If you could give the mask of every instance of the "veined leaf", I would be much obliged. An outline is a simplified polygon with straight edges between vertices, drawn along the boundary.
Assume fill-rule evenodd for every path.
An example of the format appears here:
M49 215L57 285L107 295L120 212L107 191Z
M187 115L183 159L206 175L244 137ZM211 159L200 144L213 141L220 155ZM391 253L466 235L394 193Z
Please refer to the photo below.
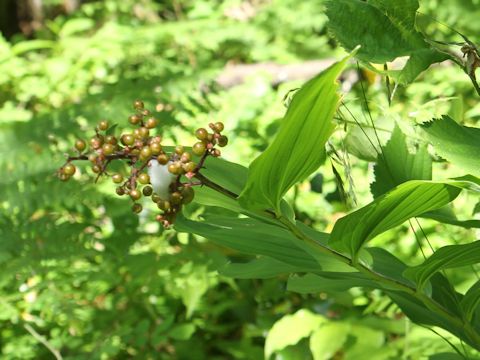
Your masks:
M377 163L374 168L375 180L371 185L372 194L377 197L385 193L400 184L410 180L431 180L432 170L432 162L428 153L426 147L420 147L416 153L411 153L408 148L405 136L398 126L396 126L390 139L384 147L382 147L382 151L378 156Z
M439 249L431 256L420 265L405 270L404 275L417 283L419 288L423 288L428 280L436 273L444 269L466 266L475 264L480 262L480 240L469 244L445 246Z
M269 257L263 256L246 263L230 263L219 269L219 273L225 276L241 279L261 279L272 278L282 274L286 274L290 273L303 271L304 269L286 264L288 263L279 261Z
M471 127L461 126L448 116L443 116L442 118L433 120L422 125L423 130L427 133L427 138L433 145L437 153L444 158L450 161L453 165L461 167L465 172L476 176L480 176L480 129Z
M468 321L472 321L474 317L476 311L480 309L480 280L470 287L461 301L460 305L465 316Z
M324 272L320 274L312 274L310 273L303 276L292 275L289 279L287 285L287 290L300 293L308 294L308 293L331 292L341 292L355 287L378 288L382 286L365 275L359 272L351 273Z
M382 233L401 224L410 218L441 207L445 205L457 197L464 183L452 181L451 184L446 182L435 182L414 180L402 184L389 192L379 197L366 206L338 220L334 227L328 244L339 251L346 251L355 257L360 248L369 240Z
M254 160L250 166L246 185L239 198L240 203L248 209L262 209L271 208L280 214L280 201L284 194L296 183L303 180L314 171L325 159L325 144L334 129L332 120L339 101L336 79L344 68L350 55L321 73L306 83L294 96L283 120L278 134L267 150Z

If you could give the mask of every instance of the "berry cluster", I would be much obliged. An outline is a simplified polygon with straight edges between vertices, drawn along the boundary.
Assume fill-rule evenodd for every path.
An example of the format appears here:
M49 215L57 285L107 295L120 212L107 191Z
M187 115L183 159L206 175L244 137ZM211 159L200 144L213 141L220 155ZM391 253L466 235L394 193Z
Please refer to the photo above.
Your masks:
M221 153L215 146L223 147L227 145L228 139L222 132L224 128L223 122L209 123L210 132L204 128L197 129L195 135L198 140L189 151L181 145L174 146L173 151L169 151L162 144L162 136L149 133L157 128L158 121L144 105L143 101L135 100L134 105L135 113L130 116L128 120L135 128L130 132L125 133L118 137L114 135L116 125L110 126L107 121L103 120L99 122L95 129L95 135L87 142L82 139L77 139L74 146L77 154L68 156L66 162L58 171L58 177L64 181L68 180L76 173L76 167L72 162L76 160L88 160L91 164L91 169L97 176L97 181L100 176L111 176L113 183L117 184L116 193L120 196L129 196L133 202L132 209L133 213L140 213L143 208L139 201L142 197L149 197L162 212L157 216L157 220L167 227L173 223L177 214L181 211L183 205L190 203L194 197L194 186L203 184L200 172L207 156L219 157ZM108 168L111 162L116 160L123 161L128 165L129 169L128 175L118 172L110 174ZM198 156L198 161L194 162L194 156ZM194 183L193 178L201 179Z

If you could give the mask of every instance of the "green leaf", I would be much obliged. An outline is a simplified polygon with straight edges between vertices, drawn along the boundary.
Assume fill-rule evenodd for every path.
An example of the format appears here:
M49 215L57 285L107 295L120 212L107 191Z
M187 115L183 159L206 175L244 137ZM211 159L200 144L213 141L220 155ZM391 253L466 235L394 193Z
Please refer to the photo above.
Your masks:
M379 197L366 206L355 211L337 221L330 236L329 245L338 250L348 252L355 257L360 248L369 240L382 233L401 224L410 218L441 207L445 205L457 197L464 183L433 182L414 180L402 184L385 194Z
M188 220L181 216L176 220L175 227L176 231L198 234L218 244L247 254L267 256L301 269L305 271L315 271L322 268L313 257L295 245L298 240L289 232L277 226L269 225L254 219L244 218L229 218L217 216L213 217L206 217L204 222L200 222Z
M472 321L474 317L475 313L479 308L480 304L480 280L468 289L461 301L460 305L465 316L468 321Z
M405 136L398 126L396 126L391 137L378 156L377 163L374 168L375 180L371 185L371 191L375 198L380 196L400 184L410 180L431 180L432 170L432 163L426 147L420 147L415 153L411 153L408 148Z
M348 337L350 329L350 325L348 323L334 322L325 324L313 333L310 338L310 347L314 360L328 360L332 358L337 351L341 350Z
M447 206L423 214L419 217L431 219L446 224L458 226L465 228L480 228L480 220L473 219L467 220L462 220L457 218L451 206Z
M280 213L280 201L284 194L296 183L303 180L320 166L325 159L325 144L334 129L332 120L338 104L339 98L337 91L338 86L336 79L342 71L351 55L350 55L321 73L306 83L294 96L285 116L282 121L280 129L271 145L257 158L251 163L246 185L240 196L240 203L247 208L260 209L273 208L277 214Z
M420 265L405 270L404 275L413 280L418 284L419 288L423 288L431 276L440 271L446 269L471 265L480 262L480 240L469 244L445 246L439 249L431 256Z
M170 329L168 333L169 337L170 337L176 340L187 340L192 336L195 331L195 325L191 323L186 323L184 324L178 324L174 326Z
M427 138L432 144L438 154L449 161L454 165L462 168L463 172L478 176L480 175L480 129L471 127L461 126L448 116L443 116L442 118L433 120L422 125L423 130L427 133Z
M297 344L301 339L311 336L309 335L327 321L323 316L311 313L310 311L301 309L294 314L285 316L275 323L270 330L266 338L265 345L265 358L269 359L272 354L276 351L282 350L288 346Z
M419 6L417 0L408 0L400 2L373 1L367 2L356 0L332 0L327 2L327 8L326 12L329 19L329 27L334 36L346 50L350 51L358 45L362 45L356 56L363 61L378 63L387 62L401 56L407 56L417 50L427 47L422 35L416 31L413 25L416 10Z
M290 277L287 284L287 290L304 294L324 292L341 292L356 287L378 288L380 285L359 272L353 273L324 272L320 274L307 274L303 276L299 276L295 275Z
M412 82L417 78L419 74L428 69L432 64L442 62L450 58L450 56L446 54L433 49L425 48L427 49L421 49L413 52L405 65L402 70L399 71L397 77L394 73L389 75L402 84L408 84Z
M279 275L302 271L303 269L289 265L284 262L279 261L272 258L263 256L246 263L230 263L219 269L219 273L225 276L241 279L263 279L275 277Z

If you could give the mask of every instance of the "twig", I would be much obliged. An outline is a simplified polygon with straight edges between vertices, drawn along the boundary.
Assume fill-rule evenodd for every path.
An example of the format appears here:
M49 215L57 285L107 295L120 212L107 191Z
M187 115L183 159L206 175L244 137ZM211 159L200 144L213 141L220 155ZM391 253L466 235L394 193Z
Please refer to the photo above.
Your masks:
M60 352L56 349L50 343L45 337L40 334L32 327L28 324L25 324L24 327L34 338L42 344L54 355L57 360L63 360L63 358Z

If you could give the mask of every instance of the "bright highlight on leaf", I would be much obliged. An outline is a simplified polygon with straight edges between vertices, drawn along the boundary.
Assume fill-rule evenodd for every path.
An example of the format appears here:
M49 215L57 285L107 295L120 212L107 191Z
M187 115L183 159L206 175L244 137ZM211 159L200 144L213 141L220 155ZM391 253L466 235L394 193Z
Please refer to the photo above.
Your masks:
M339 98L336 80L353 54L335 64L306 83L295 95L282 122L281 127L275 139L266 150L251 164L246 185L239 198L240 203L247 208L254 209L274 209L276 213L280 215L280 200L289 189L296 183L303 180L321 165L325 158L325 144L334 129L332 120L338 105Z

